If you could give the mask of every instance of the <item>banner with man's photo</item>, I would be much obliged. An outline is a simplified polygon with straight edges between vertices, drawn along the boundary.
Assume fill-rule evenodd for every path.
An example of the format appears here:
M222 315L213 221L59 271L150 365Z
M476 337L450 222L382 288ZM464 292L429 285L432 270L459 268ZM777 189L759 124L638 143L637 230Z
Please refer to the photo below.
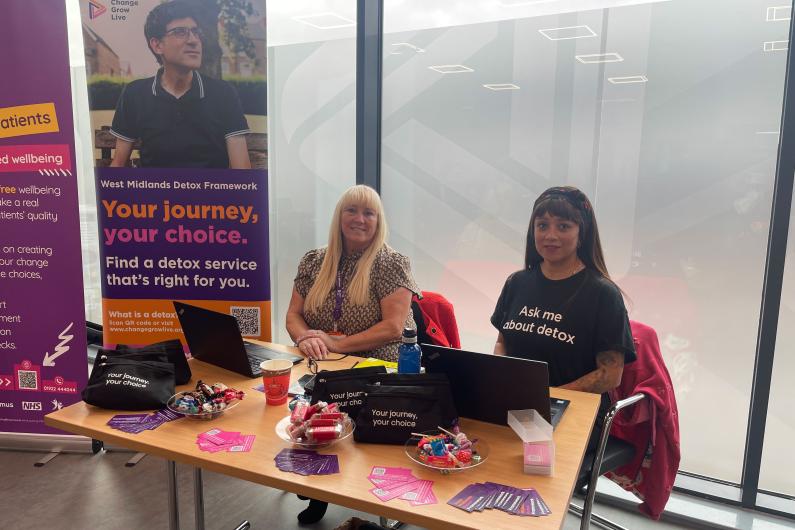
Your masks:
M182 335L172 301L177 300L235 316L245 337L271 340L268 236L266 66L266 24L264 0L85 0L82 6L83 33L96 164L96 185L102 283L104 339L106 344L146 344Z

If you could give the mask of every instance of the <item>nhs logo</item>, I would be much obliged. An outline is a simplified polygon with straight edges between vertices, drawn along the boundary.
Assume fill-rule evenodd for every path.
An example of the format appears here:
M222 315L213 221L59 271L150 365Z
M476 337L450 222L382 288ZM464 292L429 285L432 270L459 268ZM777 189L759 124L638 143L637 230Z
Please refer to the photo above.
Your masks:
M22 410L25 411L42 411L42 403L40 402L24 401L22 403Z

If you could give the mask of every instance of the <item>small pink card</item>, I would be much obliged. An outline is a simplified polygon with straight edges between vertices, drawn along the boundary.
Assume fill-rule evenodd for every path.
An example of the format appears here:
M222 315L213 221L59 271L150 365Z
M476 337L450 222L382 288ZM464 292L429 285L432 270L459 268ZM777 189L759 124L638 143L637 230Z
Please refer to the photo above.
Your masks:
M381 486L385 486L393 482L404 483L408 481L412 481L417 480L412 474L410 469L397 467L374 466L368 478L374 485Z
M419 505L414 503L424 504L424 500L428 497L428 492L432 489L433 481L427 480L419 480L419 486L413 490L405 493L399 498L403 500L411 501L413 505Z
M226 443L233 443L237 441L241 438L241 432L231 432L223 431L217 435L219 439L220 438Z
M200 440L196 442L201 450L213 453L227 450L229 446L219 445L213 443L207 440Z
M383 502L385 502L401 496L405 493L413 490L419 486L418 481L416 481L403 483L395 487L388 489L378 487L368 490Z
M429 488L425 496L419 498L415 501L411 501L410 504L413 506L419 506L424 505L437 504L438 501L432 489L433 488Z
M218 445L226 443L224 439L220 437L220 434L224 432L220 429L214 428L198 435L198 439L203 440L207 440Z
M524 442L524 465L543 466L550 466L551 462L549 446L546 442L538 443Z
M249 452L252 448L256 435L244 435L242 438L243 442L228 449L229 452Z

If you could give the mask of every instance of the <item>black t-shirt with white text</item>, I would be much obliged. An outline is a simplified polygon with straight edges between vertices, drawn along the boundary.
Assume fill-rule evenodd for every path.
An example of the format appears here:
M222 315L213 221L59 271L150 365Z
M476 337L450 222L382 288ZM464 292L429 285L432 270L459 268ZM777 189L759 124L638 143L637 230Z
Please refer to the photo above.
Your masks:
M625 364L634 361L636 356L627 313L621 294L616 286L591 269L585 269L566 279L552 280L546 278L538 267L514 272L506 281L490 321L504 337L506 355L548 362L551 386L560 386L571 382L596 369L596 354L605 351L623 352Z

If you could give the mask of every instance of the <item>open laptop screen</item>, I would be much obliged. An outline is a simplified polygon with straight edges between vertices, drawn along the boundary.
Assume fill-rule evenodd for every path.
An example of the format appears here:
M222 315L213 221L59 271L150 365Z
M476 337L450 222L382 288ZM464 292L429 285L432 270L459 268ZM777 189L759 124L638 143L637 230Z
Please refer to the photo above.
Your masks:
M550 419L549 378L547 363L512 357L471 352L427 344L422 344L423 363L428 373L445 373L449 378L456 407L460 416L502 425L507 425L507 410L536 409L549 423Z

